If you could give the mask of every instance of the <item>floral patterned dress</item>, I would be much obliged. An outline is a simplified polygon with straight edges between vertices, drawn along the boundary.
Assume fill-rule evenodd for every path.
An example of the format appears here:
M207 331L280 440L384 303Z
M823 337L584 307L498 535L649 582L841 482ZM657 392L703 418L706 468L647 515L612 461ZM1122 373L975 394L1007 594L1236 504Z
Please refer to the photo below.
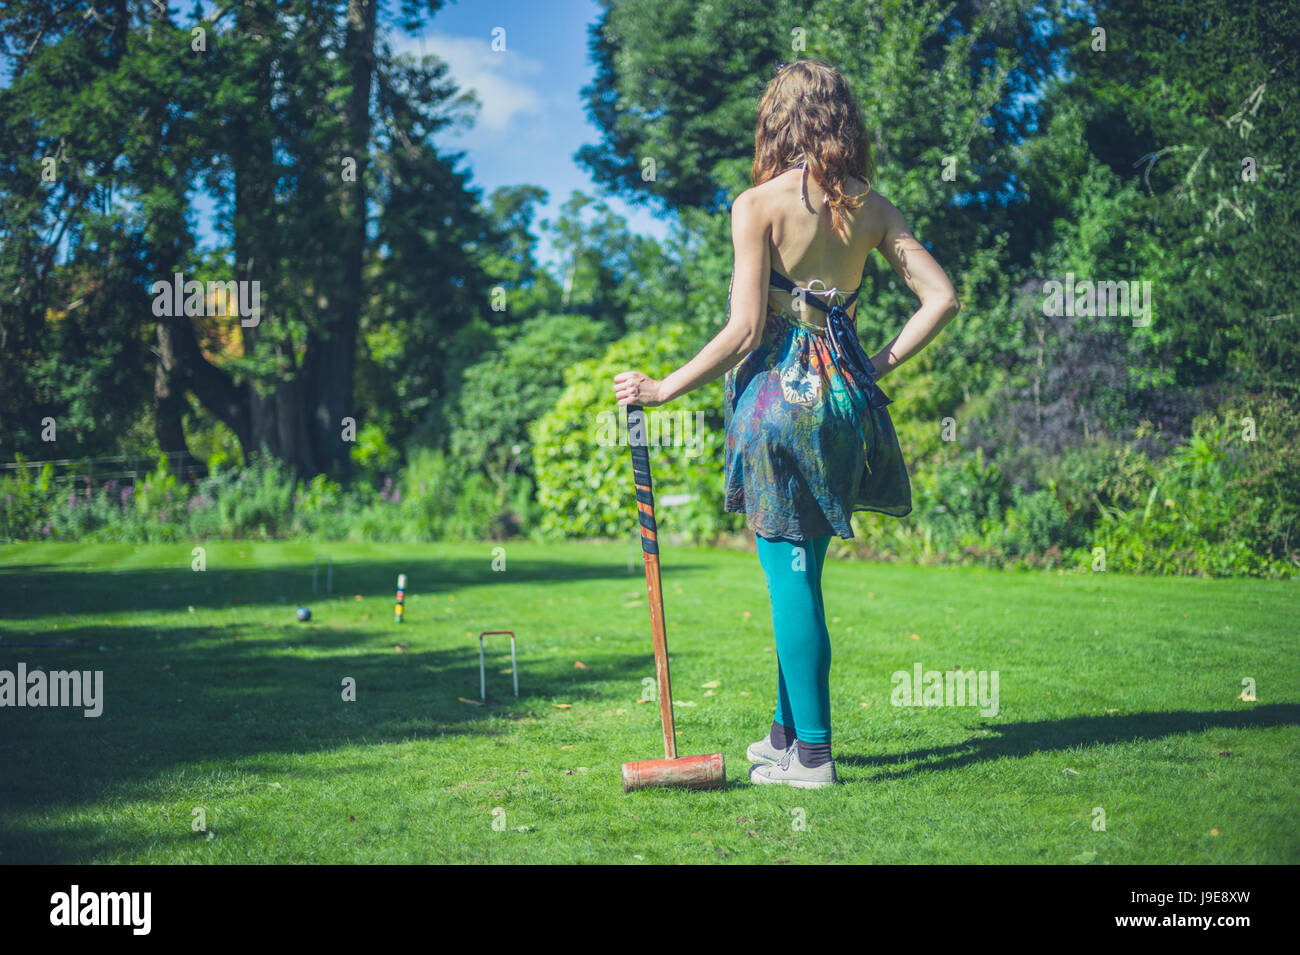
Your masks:
M800 540L826 536L852 538L851 513L865 509L903 518L912 510L910 480L887 406L891 401L876 383L876 374L857 337L856 324L846 310L857 297L857 291L827 307L815 295L844 296L842 292L807 289L806 302L828 314L825 327L801 320L769 305L762 344L728 372L725 379L725 511L745 513L748 526L759 536ZM772 269L772 288L794 292L794 283Z

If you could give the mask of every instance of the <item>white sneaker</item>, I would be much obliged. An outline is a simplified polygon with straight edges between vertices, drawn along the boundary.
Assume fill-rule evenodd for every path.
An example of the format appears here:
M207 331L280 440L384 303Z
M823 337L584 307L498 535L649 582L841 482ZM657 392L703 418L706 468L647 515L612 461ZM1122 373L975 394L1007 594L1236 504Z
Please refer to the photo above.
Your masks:
M833 760L815 768L809 768L800 763L797 745L792 745L772 764L756 764L751 767L749 774L751 782L757 784L783 784L798 788L821 788L834 785L838 781Z
M752 763L772 764L777 762L787 750L778 749L771 743L770 734L759 741L752 744L747 748L746 757Z

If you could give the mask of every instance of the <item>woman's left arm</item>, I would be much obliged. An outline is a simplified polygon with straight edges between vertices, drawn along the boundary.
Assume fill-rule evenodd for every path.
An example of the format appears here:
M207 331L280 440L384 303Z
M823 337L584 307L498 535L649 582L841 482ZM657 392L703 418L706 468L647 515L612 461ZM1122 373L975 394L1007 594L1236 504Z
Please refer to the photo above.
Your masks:
M728 323L694 358L661 381L657 381L635 371L624 371L614 377L614 389L620 405L635 404L648 407L663 404L714 380L729 370L761 343L766 312L766 279L770 264L768 229L750 189L736 198L731 210L733 247L735 256Z

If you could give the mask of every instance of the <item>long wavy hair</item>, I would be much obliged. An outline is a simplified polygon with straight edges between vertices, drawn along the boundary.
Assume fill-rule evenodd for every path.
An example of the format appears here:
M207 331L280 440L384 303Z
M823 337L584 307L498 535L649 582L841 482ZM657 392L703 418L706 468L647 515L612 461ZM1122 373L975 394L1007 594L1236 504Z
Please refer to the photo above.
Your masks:
M851 196L844 189L850 174L872 185L875 169L860 109L841 72L816 59L802 59L782 66L767 87L760 102L755 137L755 155L751 174L754 185L761 184L800 162L807 161L809 174L826 191L834 231L847 240L849 213L861 207L865 196Z

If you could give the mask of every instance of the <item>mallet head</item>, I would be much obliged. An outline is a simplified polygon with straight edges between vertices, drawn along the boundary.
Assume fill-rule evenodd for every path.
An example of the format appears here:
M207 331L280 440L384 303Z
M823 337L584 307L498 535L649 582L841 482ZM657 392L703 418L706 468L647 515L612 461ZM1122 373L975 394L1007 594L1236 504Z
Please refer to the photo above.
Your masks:
M717 789L725 786L726 779L724 756L716 753L675 758L638 761L623 764L622 771L623 789L628 792L641 789L656 787L685 788L695 790Z

